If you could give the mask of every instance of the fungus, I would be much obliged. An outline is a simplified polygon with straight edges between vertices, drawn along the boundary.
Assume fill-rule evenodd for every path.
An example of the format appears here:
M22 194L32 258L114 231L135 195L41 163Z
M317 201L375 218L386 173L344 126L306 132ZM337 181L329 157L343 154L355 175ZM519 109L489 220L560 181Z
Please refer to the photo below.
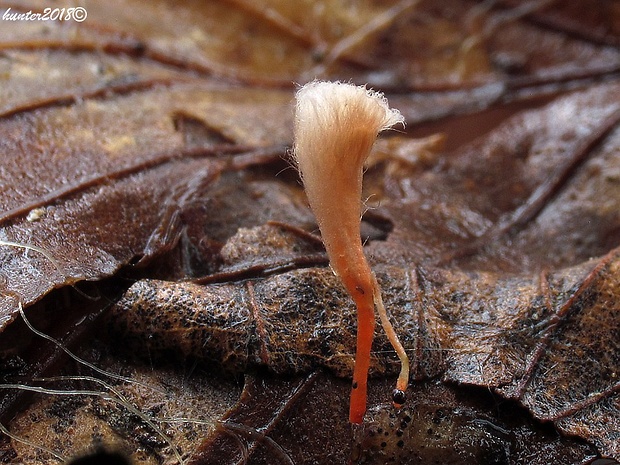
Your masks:
M349 419L352 423L362 423L366 409L367 381L375 323L374 310L376 306L382 325L401 362L401 371L393 395L395 407L403 406L409 373L408 359L386 314L377 280L364 255L360 232L362 209L361 196L364 164L379 133L399 123L404 125L404 119L398 110L390 109L384 96L380 93L346 83L313 81L302 87L296 94L294 155L310 206L315 215L332 268L356 304L357 312L357 331L356 352L351 395Z

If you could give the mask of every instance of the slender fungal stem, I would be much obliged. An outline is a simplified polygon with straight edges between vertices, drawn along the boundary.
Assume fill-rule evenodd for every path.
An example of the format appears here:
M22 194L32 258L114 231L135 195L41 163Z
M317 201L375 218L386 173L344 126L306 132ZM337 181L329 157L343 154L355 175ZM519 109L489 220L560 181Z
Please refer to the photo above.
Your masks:
M399 340L397 335L390 321L383 303L380 286L373 272L372 276L373 280L373 287L374 303L380 318L381 324L392 346L398 355L401 365L400 373L396 384L396 388L393 394L393 403L396 408L401 408L405 400L405 392L408 386L409 374L409 360L404 348Z
M367 381L370 364L371 349L373 340L375 323L374 314L374 306L371 292L362 295L358 290L357 295L353 296L357 309L357 318L358 326L357 331L356 354L350 402L349 422L354 423L362 423L366 409L367 395Z
M399 408L404 402L409 373L409 361L387 316L378 283L365 257L360 236L362 181L364 165L379 132L398 124L404 124L403 118L397 110L390 109L382 94L348 84L314 81L298 90L295 120L295 141L294 154L310 206L315 214L332 269L338 276L357 307L357 343L350 406L350 422L359 424L363 422L367 400L367 382L375 323L374 310L376 305L383 326L401 361L401 371L393 397L394 405Z

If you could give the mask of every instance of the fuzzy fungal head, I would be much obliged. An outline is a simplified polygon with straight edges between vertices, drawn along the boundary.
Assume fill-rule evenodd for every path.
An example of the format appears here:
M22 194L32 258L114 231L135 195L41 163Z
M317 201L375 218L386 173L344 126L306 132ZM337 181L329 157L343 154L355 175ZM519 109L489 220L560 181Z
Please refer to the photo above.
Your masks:
M294 155L310 205L317 219L334 270L340 275L338 255L343 251L336 250L339 242L334 235L347 236L346 240L350 240L359 235L359 225L362 209L361 198L363 166L379 133L397 124L404 124L404 120L398 110L390 109L384 96L363 86L356 86L346 83L313 81L301 88L296 94L295 134ZM348 230L353 233L353 238L347 235Z

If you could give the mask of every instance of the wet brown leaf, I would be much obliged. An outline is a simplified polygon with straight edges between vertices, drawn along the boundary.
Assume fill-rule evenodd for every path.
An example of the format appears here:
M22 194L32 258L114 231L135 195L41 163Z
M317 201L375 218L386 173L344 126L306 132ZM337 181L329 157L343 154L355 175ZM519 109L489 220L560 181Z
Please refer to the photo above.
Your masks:
M193 459L190 464L233 463L250 455L252 463L342 463L352 459L354 463L418 463L431 464L476 463L584 463L593 456L586 445L557 436L551 429L532 431L525 412L513 409L506 411L480 392L453 389L437 383L422 383L414 387L412 404L397 414L386 404L370 411L367 425L355 434L357 440L351 457L346 456L351 447L344 438L351 437L351 427L346 420L349 385L319 373L314 373L306 378L274 384L264 380L248 379L238 405L224 418L216 432ZM278 410L271 409L265 412L255 406L256 400L263 397L274 399L279 406ZM374 382L372 388L390 390L390 384ZM326 421L337 414L342 418L337 422ZM299 442L307 446L299 449ZM546 450L543 457L539 450Z
M252 95L238 91L191 88L181 87L116 98L112 101L88 101L68 107L53 107L18 115L1 121L4 178L1 202L4 213L0 218L3 224L2 241L45 249L46 254L9 245L2 248L5 297L2 307L3 326L15 316L17 298L27 305L54 288L81 280L96 279L113 274L122 265L171 246L178 240L178 219L174 215L180 204L186 205L196 201L224 168L225 160L216 160L227 153L240 154L270 145L278 139L278 128L286 127L287 101L265 92ZM270 111L274 113L268 121L261 119ZM278 148L272 156L277 157L282 150ZM141 227L134 227L138 218ZM266 110L260 101L270 106Z
M14 437L0 444L0 461L14 463L55 463L54 454L68 458L100 443L119 449L141 464L185 459L192 463L432 463L589 463L601 456L620 458L618 276L620 101L618 88L620 12L612 1L548 2L305 1L298 4L276 1L144 2L82 2L89 15L85 22L2 21L0 29L0 245L2 421L7 422L26 398L11 394L37 387L38 393L10 425ZM369 423L353 433L345 420L355 332L353 308L328 267L298 180L282 159L290 142L293 84L317 77L367 83L392 93L389 101L406 115L409 133L380 142L365 185L369 208L361 229L390 312L413 363L411 401L397 414L386 404L398 363L383 333L375 340ZM142 382L110 377L79 362L67 362L63 350L35 335L19 318L19 302L35 324L97 365ZM108 317L109 334L99 331L99 315L129 287ZM16 2L0 7L22 12L48 6L46 2ZM68 288L103 297L91 303ZM440 133L420 142L410 138Z
M382 203L376 212L394 225L386 241L374 240L368 246L384 290L384 298L400 328L401 339L412 355L413 376L419 380L440 377L447 381L492 388L503 397L520 401L538 420L554 422L562 431L592 440L609 456L618 454L615 432L620 425L617 411L618 317L609 302L617 291L617 232L620 218L614 208L601 220L601 205L617 205L620 192L610 175L616 168L618 107L616 86L605 86L558 100L542 109L518 115L483 139L451 155L441 167L423 172L412 185L410 176L378 176L382 188L389 182L400 189L377 191ZM186 355L210 358L245 372L251 366L266 366L276 373L303 372L322 365L343 378L351 374L354 345L354 312L331 273L310 270L281 273L276 267L271 278L203 286L143 281L131 288L114 315L124 321L122 330L126 341L150 334L148 350L175 349ZM380 336L372 369L375 375L395 374L396 363L386 340ZM290 247L273 241L281 232L273 231L268 240L256 228L245 246L250 254L261 243L266 257ZM233 236L223 249L243 250L243 236ZM604 422L582 421L583 414L606 418ZM606 257L592 260L586 258L610 251ZM221 328L231 328L223 337ZM159 309L170 309L164 316Z

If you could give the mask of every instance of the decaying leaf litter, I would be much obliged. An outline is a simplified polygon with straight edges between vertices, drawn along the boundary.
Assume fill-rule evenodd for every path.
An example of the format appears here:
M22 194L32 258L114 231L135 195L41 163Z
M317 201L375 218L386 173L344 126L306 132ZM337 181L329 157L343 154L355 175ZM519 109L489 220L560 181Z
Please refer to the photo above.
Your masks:
M333 48L322 77L350 79L391 91L390 102L407 116L411 135L445 132L446 150L426 158L421 167L388 158L368 171L367 194L374 201L363 225L369 253L382 281L395 283L388 306L414 356L415 380L442 379L449 386L463 382L497 390L496 404L517 398L535 419L551 420L567 437L560 440L552 433L540 442L509 443L498 431L507 427L498 416L470 417L464 426L492 436L493 447L472 446L468 461L499 456L507 463L523 463L534 443L553 450L558 463L589 463L598 452L578 439L589 441L604 455L617 455L617 402L613 368L618 359L613 307L615 258L618 224L615 171L618 56L612 15L604 17L609 27L594 40L565 26L577 13L556 6L503 22L510 11L498 4L485 13L465 2L442 6L393 4L405 13L348 50L326 32L327 45L293 40L297 13L271 4L289 23L260 22L250 39L218 50L187 24L206 15L233 11L241 21L255 22L271 10L214 2L201 11L189 6L174 13L158 3L142 17L143 28L119 35L135 6L127 2L117 26L104 28L34 24L19 30L3 24L3 55L10 79L2 124L4 154L3 241L42 247L56 262L35 251L11 246L3 247L6 297L3 301L7 339L20 299L29 315L50 314L82 298L65 288L65 305L60 308L57 290L34 306L51 289L117 274L123 264L140 263L142 277L177 280L205 276L204 293L239 288L235 296L253 295L257 304L236 307L266 313L297 295L296 313L284 312L281 321L252 317L277 328L251 338L239 353L249 360L221 359L214 363L239 374L252 364L280 371L308 371L327 366L329 375L315 375L314 382L337 373L327 360L344 359L343 366L351 363L353 318L346 300L326 268L320 245L298 229L316 230L295 177L279 160L290 140L290 81L302 82L316 66L317 50ZM270 436L295 464L309 456L318 462L336 450L345 461L351 450L350 435L335 403L347 403L341 392L329 402L325 389L314 414L298 415L289 401L272 411L267 435L262 424L232 420L228 428L197 446L238 395L240 379L223 376L226 396L209 391L210 399L227 399L210 418L207 408L186 413L194 420L212 418L199 434L186 424L166 429L186 455L206 460L218 437L236 432L236 455L245 443L252 464L269 451ZM61 403L43 411L53 425L36 439L66 456L105 437L147 462L158 454L173 456L170 445L138 420L108 422L119 403L99 408L92 398L81 408ZM334 302L349 332L309 319L298 323L315 328L310 348L281 354L278 328L290 326L287 318L298 318L301 302L312 312L322 301ZM103 64L76 82L62 81L71 73L51 73L58 86L37 85L36 63L69 70L81 57ZM278 434L279 428L302 431L310 418L322 418L323 431L340 430L346 438L331 449L295 435ZM403 461L394 448L409 451L416 441L392 441L379 442L357 457L378 461L383 453ZM53 461L54 457L13 440L3 449L8 460ZM76 425L70 411L86 412L84 439L60 446L44 433L56 430L61 439ZM130 371L141 362L115 362L105 343L81 349L96 360ZM181 41L169 31L151 28L163 11L178 19L167 23L193 33L191 40ZM378 373L393 374L391 352L378 334L375 366ZM275 44L307 65L295 68L293 59L278 67L277 54L260 56L258 45ZM5 357L12 376L29 372L21 345ZM180 382L215 376L185 358ZM143 391L131 399L155 417L180 417L149 404ZM345 37L378 12L369 6L357 23L343 12ZM111 283L113 288L129 286L137 273L123 268L123 280ZM594 351L589 333L609 328ZM386 402L389 389L378 385L374 404ZM93 5L88 13L103 25L107 14ZM215 21L204 26L203 35L218 37ZM266 304L264 292L275 285L277 299ZM466 37L474 34L473 49L460 48ZM574 367L574 346L579 348L583 365ZM272 378L259 370L249 384ZM55 332L49 316L38 321L50 332ZM160 360L155 342L146 360ZM427 55L419 52L422 39L432 44ZM332 21L338 6L333 3L324 15ZM68 318L56 333L71 332ZM585 381L568 386L575 372ZM255 88L284 82L288 88ZM536 49L523 43L524 36L537 43ZM311 285L295 278L307 272ZM75 380L64 380L66 388L76 389ZM28 93L27 78L39 94ZM18 421L24 433L34 428ZM447 11L463 12L462 21ZM555 17L555 29L543 26Z

